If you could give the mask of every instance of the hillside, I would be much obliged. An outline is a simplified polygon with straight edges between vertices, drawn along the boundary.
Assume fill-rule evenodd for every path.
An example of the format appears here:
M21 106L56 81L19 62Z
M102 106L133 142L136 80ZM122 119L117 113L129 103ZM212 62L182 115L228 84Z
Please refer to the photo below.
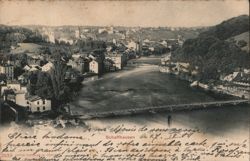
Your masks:
M249 31L247 32L245 32L241 34L234 36L228 39L228 41L234 42L237 46L241 48L241 50L245 51L249 53Z
M193 39L189 39L184 43L182 47L176 50L172 55L172 59L175 61L189 62L192 67L197 66L199 67L199 78L204 80L213 79L217 80L222 75L231 73L238 68L250 68L250 57L249 53L243 50L233 41L228 41L227 38L235 39L237 40L248 36L244 32L249 32L249 16L238 16L240 17L233 18L223 22L220 24L210 28L206 31L201 33L197 38Z
M235 17L228 20L224 21L221 23L215 26L204 32L203 32L199 35L200 37L205 36L203 37L212 36L216 37L221 40L225 40L229 38L240 34L245 32L249 31L249 16L247 15L240 15L242 16Z

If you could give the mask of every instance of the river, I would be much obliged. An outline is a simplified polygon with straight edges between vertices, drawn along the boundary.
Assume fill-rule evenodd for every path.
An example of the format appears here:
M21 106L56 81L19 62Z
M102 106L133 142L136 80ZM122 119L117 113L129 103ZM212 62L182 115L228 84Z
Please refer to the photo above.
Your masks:
M124 70L117 72L105 74L98 80L90 82L83 82L84 86L81 91L78 98L72 104L72 110L74 114L83 114L86 112L110 111L120 109L126 109L136 107L144 107L161 105L187 103L216 101L233 99L232 97L226 96L221 96L201 90L191 88L188 82L180 80L173 76L159 72L158 65L160 62L160 58L139 58L141 59L132 60ZM193 128L196 127L200 128L205 131L216 134L225 133L230 133L230 131L240 129L247 134L249 129L250 109L249 105L243 106L229 106L221 108L216 108L178 112L149 114L139 114L131 116L127 116L101 119L93 121L105 124L123 123L150 124L154 123L167 125L167 118L171 114L172 126L181 126Z
M93 111L106 111L115 110L123 108L124 109L136 107L146 107L163 105L187 103L201 102L205 102L230 99L229 97L225 97L212 94L198 89L194 89L190 87L188 81L179 80L174 76L164 73L159 72L158 64L160 63L160 58L139 58L141 59L132 60L127 67L121 71L112 73L105 74L98 80L90 82L83 82L83 87L79 95L79 96L73 104L75 108L73 108L73 112L80 114L86 112Z

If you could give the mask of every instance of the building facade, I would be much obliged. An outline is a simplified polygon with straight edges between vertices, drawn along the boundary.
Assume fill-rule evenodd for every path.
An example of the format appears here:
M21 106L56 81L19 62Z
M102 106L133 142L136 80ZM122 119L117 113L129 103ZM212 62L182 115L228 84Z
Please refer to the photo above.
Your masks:
M7 79L11 80L14 79L14 66L10 64L2 64L4 65L0 65L0 74L5 74L7 78Z
M41 112L50 111L51 109L51 100L43 99L41 97L37 96L31 96L33 97L28 97L26 102L27 104L27 106L26 106L28 110L29 111L33 113L34 112Z
M89 72L99 74L103 73L102 72L102 65L100 61L96 60L92 60L89 64Z

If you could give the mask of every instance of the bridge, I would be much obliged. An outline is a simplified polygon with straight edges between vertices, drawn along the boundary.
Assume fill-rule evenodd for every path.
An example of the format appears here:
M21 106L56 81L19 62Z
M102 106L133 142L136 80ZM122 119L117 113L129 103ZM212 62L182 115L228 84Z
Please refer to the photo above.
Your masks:
M229 100L227 101L220 101L206 102L202 102L186 104L176 104L159 106L139 107L130 108L126 109L119 109L114 111L94 112L90 112L86 113L83 115L73 115L74 118L74 116L81 119L104 118L103 117L119 116L128 115L143 113L154 113L166 111L169 112L179 111L190 110L202 109L209 108L222 107L232 105L230 106L242 105L246 105L250 103L250 101L248 100Z

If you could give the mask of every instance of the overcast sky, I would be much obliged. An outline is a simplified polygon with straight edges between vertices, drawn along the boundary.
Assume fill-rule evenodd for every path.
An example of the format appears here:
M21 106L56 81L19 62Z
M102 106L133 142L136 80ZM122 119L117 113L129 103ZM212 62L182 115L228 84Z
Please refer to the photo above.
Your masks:
M91 25L100 26L111 25L115 26L119 25L122 26L151 26L155 27L162 26L182 27L201 26L209 26L217 24L224 20L243 14L249 14L249 4L248 0L229 0L221 1L217 0L209 1L168 1L164 0L156 1L91 1L27 1L20 2L14 1L0 1L0 24L11 25L49 25L53 26L66 25Z

